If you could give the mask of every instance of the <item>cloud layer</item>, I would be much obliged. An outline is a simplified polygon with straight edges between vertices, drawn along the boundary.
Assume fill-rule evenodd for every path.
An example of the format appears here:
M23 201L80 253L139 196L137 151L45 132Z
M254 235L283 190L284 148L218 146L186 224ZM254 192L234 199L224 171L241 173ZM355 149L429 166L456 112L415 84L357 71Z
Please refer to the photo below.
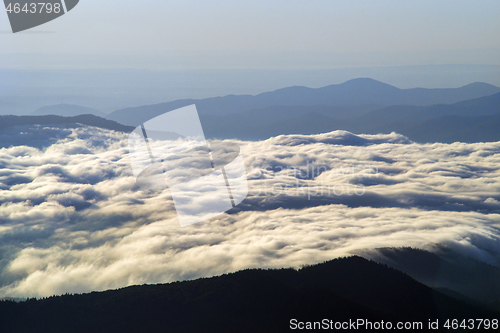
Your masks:
M89 127L66 127L30 126L7 129L1 132L0 172L0 296L40 296L117 288L133 284L167 282L225 273L251 267L285 267L311 264L371 248L391 246L413 246L428 249L440 244L493 264L500 264L500 143L454 144L416 144L397 134L379 135L356 135L341 131L309 136L298 135L282 136L259 142L237 142L241 147L248 173L250 192L246 200L236 208L209 221L180 228L169 189L155 192L137 187L129 164L126 134Z

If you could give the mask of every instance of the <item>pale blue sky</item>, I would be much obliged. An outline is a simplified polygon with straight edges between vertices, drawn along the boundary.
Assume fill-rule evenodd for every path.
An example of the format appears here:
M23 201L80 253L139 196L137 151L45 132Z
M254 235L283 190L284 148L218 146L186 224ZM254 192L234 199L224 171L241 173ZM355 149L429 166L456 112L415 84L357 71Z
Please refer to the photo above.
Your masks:
M176 1L154 0L80 0L79 6L65 16L25 33L9 34L10 29L5 11L0 11L0 68L20 67L33 68L58 68L117 67L162 69L239 68L287 69L328 68L444 64L500 64L500 0L467 1L459 0L279 0L219 0L215 1L189 0Z

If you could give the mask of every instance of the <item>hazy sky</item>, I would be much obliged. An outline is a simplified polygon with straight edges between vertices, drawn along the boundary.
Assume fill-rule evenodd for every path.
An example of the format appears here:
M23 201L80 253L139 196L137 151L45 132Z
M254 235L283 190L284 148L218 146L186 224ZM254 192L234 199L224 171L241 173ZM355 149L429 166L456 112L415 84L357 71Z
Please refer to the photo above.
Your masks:
M73 11L54 21L21 34L11 34L6 11L0 11L0 68L15 67L121 67L179 69L218 68L336 68L343 67L442 64L500 64L500 0L469 1L457 0L368 0L364 1L340 0L258 0L251 1L231 0L204 1L196 0L171 1L157 0L134 1L128 0L82 0ZM21 58L12 54L24 54Z

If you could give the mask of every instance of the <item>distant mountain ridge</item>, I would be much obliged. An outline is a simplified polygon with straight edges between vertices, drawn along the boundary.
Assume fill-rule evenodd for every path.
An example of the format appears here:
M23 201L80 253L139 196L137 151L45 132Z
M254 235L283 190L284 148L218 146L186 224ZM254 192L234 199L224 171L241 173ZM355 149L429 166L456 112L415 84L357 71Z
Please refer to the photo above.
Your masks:
M53 115L70 117L71 116L76 116L86 114L90 114L104 118L106 117L106 114L97 110L91 108L68 104L60 104L56 105L42 107L33 112L32 115Z
M53 332L107 332L223 332L291 332L291 320L295 318L299 321L321 321L326 318L340 322L359 319L397 323L399 321L422 322L424 331L429 320L440 319L442 326L446 319L498 318L499 313L449 297L414 280L407 275L389 267L356 256L347 258L337 259L321 264L305 267L297 271L293 269L267 270L253 269L215 277L160 285L134 286L117 290L79 295L67 295L17 303L8 301L0 302L0 332ZM360 331L368 331L361 326Z
M134 128L120 124L116 122L92 115L88 114L89 115L80 115L72 117L65 117L52 115L40 116L0 116L0 129L13 126L32 125L48 125L71 124L80 124L118 131L125 132L131 132Z
M411 128L419 123L439 117L450 116L474 117L500 114L500 92L496 94L464 101L452 104L439 104L428 106L391 106L366 113L361 122L361 119L352 124L346 124L347 130L360 131L367 131L367 133L390 131L397 131L402 134L401 130Z
M374 110L365 109L348 118L334 107L271 107L259 110L253 110L225 116L204 115L200 116L207 137L222 139L236 138L244 140L261 140L284 134L316 134L340 130L344 130L359 134L372 134L396 132L404 135L414 141L422 143L435 142L451 143L456 141L467 142L477 142L500 141L500 92L493 95L451 104L441 104L429 106L392 106Z
M456 89L401 89L369 79L356 79L342 84L316 89L300 87L292 87L254 96L230 96L198 100L183 100L162 104L122 110L111 114L109 118L127 118L136 126L143 122L167 111L168 107L176 108L196 102L205 135L208 139L225 139L262 140L284 134L316 134L344 130L357 134L372 134L396 132L404 135L413 141L421 143L439 142L448 143L457 142L483 142L500 141L500 92L451 104L415 105L399 105L383 106L379 104L366 104L343 106L316 104L321 102L326 103L335 96L336 100L351 98L348 93L366 91L373 97L360 96L367 101L385 103L384 98L392 93L408 101L419 96L425 95L427 101L449 98L456 99L498 90L499 88L486 84L478 83L472 84ZM133 126L117 126L128 120L111 121L100 118L94 118L89 125L120 130L125 132L133 130ZM40 113L55 111L75 113L88 109L62 104L39 110ZM273 105L245 110L251 106L269 104L281 100L290 103L303 103L303 105ZM244 111L228 114L221 114L232 102L234 107ZM21 121L48 123L45 118L35 119L25 118ZM4 126L13 121L3 117ZM54 118L57 123L71 121ZM217 110L217 104L223 108Z
M222 116L208 115L200 115L205 135L208 139L225 139L262 140L285 134L316 134L342 130L358 134L372 134L396 132L407 136L410 140L421 143L441 142L446 143L459 142L495 142L500 140L500 92L493 95L451 104L443 104L428 106L393 106L381 108L375 105L367 105L355 107L318 106L274 106ZM135 128L93 115L83 115L72 117L52 116L0 116L0 128L18 125L35 124L57 124L78 123L125 132L130 132Z
M414 141L424 143L429 143L440 142L444 143L463 142L469 143L482 142L496 142L500 141L500 114L496 115L474 117L472 116L444 116L425 121L408 129L400 131Z
M332 85L321 88L311 88L295 86L255 95L231 95L197 100L193 99L178 100L166 103L118 110L109 114L107 118L131 126L137 126L146 121L161 114L187 105L196 104L200 115L228 115L255 109L260 109L272 106L315 106L319 105L343 107L359 107L367 105L379 105L380 107L394 105L410 105L421 106L437 104L449 104L470 99L487 96L500 92L500 88L484 83L473 83L460 88L452 89L428 89L422 88L402 89L368 78L359 78L340 84Z

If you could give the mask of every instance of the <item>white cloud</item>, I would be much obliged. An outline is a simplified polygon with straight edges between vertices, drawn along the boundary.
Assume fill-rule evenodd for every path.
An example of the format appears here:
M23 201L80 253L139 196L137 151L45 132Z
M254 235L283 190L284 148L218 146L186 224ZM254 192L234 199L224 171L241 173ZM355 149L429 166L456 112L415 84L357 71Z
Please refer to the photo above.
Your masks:
M236 210L203 223L180 228L169 190L154 193L137 188L129 165L125 134L90 127L61 129L41 126L22 129L27 135L23 139L0 134L5 139L0 154L0 296L36 296L116 288L134 284L167 282L217 274L253 267L285 267L316 263L369 248L392 246L412 246L429 249L441 244L488 262L500 264L500 143L456 144L416 144L397 134L361 136L339 131L315 136L283 136L260 142L240 142L249 174L250 195Z

